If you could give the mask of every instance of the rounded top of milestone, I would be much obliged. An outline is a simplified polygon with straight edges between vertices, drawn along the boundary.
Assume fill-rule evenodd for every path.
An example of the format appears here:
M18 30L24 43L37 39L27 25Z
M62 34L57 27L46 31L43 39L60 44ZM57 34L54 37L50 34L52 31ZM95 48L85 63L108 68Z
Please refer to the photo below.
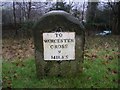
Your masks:
M53 10L49 12L44 14L41 18L42 19L43 19L50 16L59 17L59 19L61 15L62 16L64 17L68 20L78 25L83 28L84 28L84 27L80 21L76 18L72 16L72 15L65 11L61 10ZM52 17L51 18L52 20Z

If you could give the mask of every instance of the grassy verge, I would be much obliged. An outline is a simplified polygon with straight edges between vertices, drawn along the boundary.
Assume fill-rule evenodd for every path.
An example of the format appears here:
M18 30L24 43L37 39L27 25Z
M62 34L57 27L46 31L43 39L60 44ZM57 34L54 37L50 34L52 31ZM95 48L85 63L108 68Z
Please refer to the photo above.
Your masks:
M113 60L107 61L109 62L99 59L97 59L93 61L89 60L85 60L83 64L84 64L83 73L81 73L81 75L77 77L69 78L51 77L47 77L43 79L39 80L37 79L36 75L35 64L34 59L28 59L30 60L20 61L11 61L13 62L5 61L3 63L3 87L14 88L89 88L93 87L98 88L117 88L118 86L118 69L117 60Z
M83 73L79 74L81 75L77 77L68 78L54 77L45 77L44 79L38 80L36 76L35 60L32 58L24 60L3 60L3 67L2 65L3 71L2 75L3 83L3 87L6 88L117 88L119 79L118 78L118 54L119 56L117 41L119 41L119 37L117 40L115 37L88 37L90 38L86 38L85 55L85 59L83 65Z

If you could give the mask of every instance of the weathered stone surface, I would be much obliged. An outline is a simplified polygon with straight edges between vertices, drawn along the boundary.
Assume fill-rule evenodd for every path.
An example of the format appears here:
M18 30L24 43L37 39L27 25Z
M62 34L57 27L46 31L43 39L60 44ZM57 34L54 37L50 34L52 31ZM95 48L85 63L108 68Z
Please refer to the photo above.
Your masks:
M38 78L43 78L45 76L66 76L64 77L74 76L81 73L82 67L83 58L84 40L84 28L83 26L77 19L66 12L62 11L53 11L49 12L40 18L35 24L33 28L34 35L35 53L36 66L37 74ZM58 32L60 31L61 32L74 32L76 33L75 38L75 60L74 60L66 61L68 60L60 61L45 61L44 58L43 39L43 33ZM62 29L57 29L60 27Z

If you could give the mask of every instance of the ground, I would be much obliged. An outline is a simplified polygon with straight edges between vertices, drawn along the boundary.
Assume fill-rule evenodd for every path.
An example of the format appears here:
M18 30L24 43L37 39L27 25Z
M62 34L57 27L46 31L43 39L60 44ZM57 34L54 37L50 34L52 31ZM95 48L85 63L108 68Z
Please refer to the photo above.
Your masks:
M83 66L83 72L77 77L66 78L58 77L45 77L44 79L38 80L36 76L36 71L34 55L34 46L32 38L28 39L23 38L25 39L19 38L18 39L12 38L3 38L3 78L2 76L3 82L3 87L6 88L117 88L120 81L118 77L118 55L120 55L120 54L118 51L119 47L118 49L119 36L113 36L109 35L111 36L92 36L86 37L86 41L84 55L85 61L84 59Z

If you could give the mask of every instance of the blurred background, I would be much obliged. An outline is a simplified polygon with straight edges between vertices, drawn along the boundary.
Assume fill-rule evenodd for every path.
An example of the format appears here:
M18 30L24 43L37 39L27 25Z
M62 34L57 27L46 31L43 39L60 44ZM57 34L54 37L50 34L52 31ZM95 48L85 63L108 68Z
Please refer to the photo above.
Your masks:
M120 13L120 1L116 0L82 0L79 2L71 0L56 0L56 2L51 2L53 1L48 0L48 2L33 2L32 0L28 0L28 2L25 2L24 0L20 2L13 2L15 1L9 2L0 2L0 6L2 7L2 32L3 38L10 35L15 37L16 36L25 37L29 36L28 37L32 35L32 31L31 29L33 25L41 16L50 11L55 10L63 10L69 13L75 17L79 19L79 21L83 23L86 29L86 35L102 35L102 36L111 34L118 35L120 34L120 17L119 19Z

